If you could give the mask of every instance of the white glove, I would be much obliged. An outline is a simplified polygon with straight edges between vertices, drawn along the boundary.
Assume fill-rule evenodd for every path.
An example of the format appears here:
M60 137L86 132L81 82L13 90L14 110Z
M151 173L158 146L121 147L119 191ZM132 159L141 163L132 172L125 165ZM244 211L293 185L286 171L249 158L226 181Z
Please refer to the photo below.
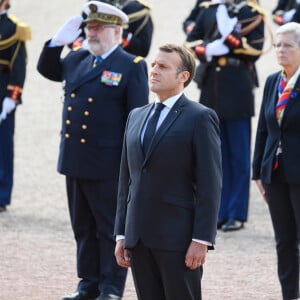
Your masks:
M65 22L65 24L60 28L52 39L52 41L51 41L54 45L59 46L67 45L71 43L78 37L82 30L83 29L80 29L81 22L82 24L83 18L80 16L73 16Z
M283 16L283 23L285 24L289 22L290 22L294 15L296 11L295 7L294 9L289 10L284 13Z
M228 14L228 12L224 4L220 4L217 9L216 16L218 29L224 41L228 35L232 32L238 20L237 17L230 18L230 17Z
M15 108L16 106L16 102L12 99L8 97L5 97L2 106L2 111L0 115L0 119L4 120L5 118L6 120L7 115L12 112Z
M296 3L299 4L300 4L300 0L296 0Z
M207 58L208 61L211 61L213 55L214 56L220 56L229 53L229 48L225 45L224 45L222 37L206 45L206 50L205 54Z

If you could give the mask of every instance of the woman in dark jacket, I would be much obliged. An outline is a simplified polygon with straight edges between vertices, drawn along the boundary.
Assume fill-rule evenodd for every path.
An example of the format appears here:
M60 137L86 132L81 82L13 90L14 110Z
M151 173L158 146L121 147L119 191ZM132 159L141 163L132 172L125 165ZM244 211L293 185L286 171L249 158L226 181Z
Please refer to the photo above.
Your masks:
M269 76L266 81L257 130L253 164L253 178L256 182L261 193L268 204L275 234L276 246L278 261L278 275L282 290L283 299L299 299L299 252L300 230L300 75L300 23L292 22L279 27L276 33L276 41L275 48L278 63L282 68L282 70Z

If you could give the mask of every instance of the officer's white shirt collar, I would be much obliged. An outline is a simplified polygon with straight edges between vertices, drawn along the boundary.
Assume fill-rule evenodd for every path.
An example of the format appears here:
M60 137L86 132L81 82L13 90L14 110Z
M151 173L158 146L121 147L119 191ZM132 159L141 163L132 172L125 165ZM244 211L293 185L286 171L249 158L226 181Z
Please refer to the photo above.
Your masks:
M114 46L108 51L101 55L101 56L103 60L107 58L115 49L116 51L116 48L120 45L117 44Z
M166 107L169 111L171 109L173 105L177 102L178 99L182 96L183 92L180 93L167 99L162 102ZM155 103L159 103L160 102L158 98L157 100L156 98Z
M165 106L161 112L160 115L157 125L157 128L159 128L159 127L162 123L166 117L168 113L181 96L182 96L183 92L180 93L167 99L162 102ZM161 102L157 99L156 98L155 103ZM153 109L149 117L154 113L154 109Z

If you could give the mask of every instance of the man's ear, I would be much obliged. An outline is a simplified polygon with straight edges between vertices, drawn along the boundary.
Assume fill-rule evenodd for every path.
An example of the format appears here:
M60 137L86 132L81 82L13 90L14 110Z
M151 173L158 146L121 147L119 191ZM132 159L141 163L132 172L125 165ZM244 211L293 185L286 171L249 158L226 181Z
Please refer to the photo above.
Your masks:
M182 79L183 84L184 83L189 80L190 76L190 72L186 71L182 71L180 75Z

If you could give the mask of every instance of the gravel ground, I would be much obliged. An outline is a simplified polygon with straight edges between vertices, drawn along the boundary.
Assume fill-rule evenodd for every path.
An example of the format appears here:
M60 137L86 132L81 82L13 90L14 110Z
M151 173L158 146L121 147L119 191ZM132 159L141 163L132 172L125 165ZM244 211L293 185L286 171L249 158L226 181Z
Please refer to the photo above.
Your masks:
M1 251L0 276L0 300L38 300L45 299L54 300L74 290L77 283L75 257L75 245L69 221L64 184L64 177L56 173L56 164L58 151L61 103L61 87L59 83L50 82L39 75L36 70L36 63L44 42L52 36L58 28L68 17L79 13L85 1L53 0L48 2L32 0L20 1L12 1L12 8L10 12L32 26L33 40L28 43L28 52L29 56L28 73L23 99L25 104L18 108L16 124L15 149L15 182L12 203L7 212L0 214L0 247ZM236 232L218 233L216 251L209 252L204 269L203 286L203 299L228 300L255 300L259 299L276 300L281 298L276 272L276 259L273 233L267 208L254 185L252 185L249 218L243 230ZM153 16L155 24L155 31L152 49L148 59L150 60L159 45L166 42L184 43L184 36L181 29L182 22L194 4L194 0L177 1L167 0L163 1L153 0ZM273 53L267 53L261 57L258 63L259 78L262 87L268 74L278 69ZM124 300L136 300L131 274L129 272ZM276 0L261 0L261 5L268 11L267 19L270 20L269 13L275 5ZM198 99L198 91L192 83L186 90L186 94L193 99ZM256 90L257 112L260 104L262 88ZM253 135L256 128L256 116L253 120ZM265 42L270 46L270 38ZM273 31L275 26L269 22Z

